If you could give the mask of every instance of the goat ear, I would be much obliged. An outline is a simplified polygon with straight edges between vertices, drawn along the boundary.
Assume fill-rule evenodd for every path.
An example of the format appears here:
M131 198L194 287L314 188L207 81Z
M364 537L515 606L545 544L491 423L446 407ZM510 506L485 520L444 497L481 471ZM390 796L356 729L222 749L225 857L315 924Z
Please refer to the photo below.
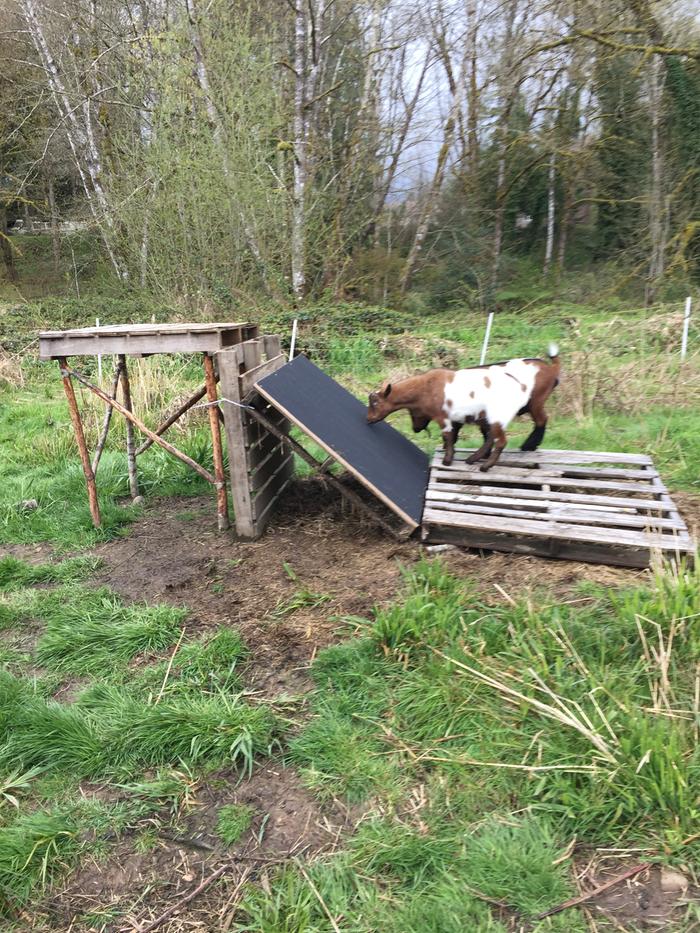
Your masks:
M392 388L392 384L388 383L385 388L383 392L383 394L384 398L388 398Z

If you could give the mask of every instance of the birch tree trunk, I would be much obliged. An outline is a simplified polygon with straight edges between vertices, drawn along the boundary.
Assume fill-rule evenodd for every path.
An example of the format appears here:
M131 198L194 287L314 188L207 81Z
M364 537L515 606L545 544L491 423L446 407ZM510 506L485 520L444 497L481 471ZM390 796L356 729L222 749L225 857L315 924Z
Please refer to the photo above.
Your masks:
M294 65L295 78L294 91L293 150L294 157L291 238L291 259L292 287L295 300L300 301L304 296L306 289L305 260L306 246L305 233L306 213L305 206L307 175L307 161L306 118L305 111L307 95L307 8L304 0L299 0L295 12Z
M552 259L554 242L555 215L556 154L554 148L550 155L548 174L547 217L546 239L543 269L543 275L547 275L549 271Z
M50 170L45 174L47 199L49 209L51 233L54 271L58 271L60 267L60 237L58 225L58 213L55 198L53 179L53 172Z
M664 275L666 246L665 239L667 226L665 220L664 175L663 155L660 130L661 122L661 100L663 85L660 62L657 55L651 58L648 82L651 130L651 187L649 201L649 228L651 245L648 277L645 287L645 305L653 304L659 282Z
M418 222L412 245L401 273L399 281L399 287L401 294L405 294L409 287L432 219L439 203L439 196L445 176L448 158L454 141L457 118L458 98L454 98L451 109L444 127L443 136L443 142L438 154L435 170L432 181L425 195L423 206Z
M102 165L93 130L89 107L89 97L85 97L81 107L86 125L82 125L77 115L79 109L72 105L57 62L52 54L33 0L21 0L21 7L29 32L42 64L55 105L64 124L67 137L92 215L101 234L109 258L119 278L126 279L128 274L117 253L114 243L114 223L111 209L103 183Z

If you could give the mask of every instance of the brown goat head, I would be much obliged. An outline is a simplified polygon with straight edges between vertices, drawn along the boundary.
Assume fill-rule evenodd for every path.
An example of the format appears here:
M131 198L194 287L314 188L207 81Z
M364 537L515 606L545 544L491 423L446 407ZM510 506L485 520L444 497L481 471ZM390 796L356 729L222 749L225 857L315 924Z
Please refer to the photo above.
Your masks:
M376 423L383 420L389 414L394 411L394 407L389 399L392 387L391 383L385 383L382 388L369 394L369 400L367 412L367 423Z

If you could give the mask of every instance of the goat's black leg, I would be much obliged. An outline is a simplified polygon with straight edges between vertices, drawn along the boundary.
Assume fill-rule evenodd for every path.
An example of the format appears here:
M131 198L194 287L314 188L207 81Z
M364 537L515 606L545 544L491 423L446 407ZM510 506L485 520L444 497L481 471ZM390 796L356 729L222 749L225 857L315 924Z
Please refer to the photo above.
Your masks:
M535 426L533 430L521 446L521 451L535 451L541 444L544 438L547 422L547 417L543 407L531 408L531 413Z

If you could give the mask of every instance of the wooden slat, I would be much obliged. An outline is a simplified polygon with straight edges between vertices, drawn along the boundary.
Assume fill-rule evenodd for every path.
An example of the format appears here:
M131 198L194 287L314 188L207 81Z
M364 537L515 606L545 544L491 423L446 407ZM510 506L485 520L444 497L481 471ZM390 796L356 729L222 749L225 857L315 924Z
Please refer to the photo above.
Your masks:
M139 334L174 334L192 332L191 333L217 331L256 326L246 322L214 322L212 323L171 323L155 324L149 323L114 325L102 325L98 327L90 327L53 331L43 331L39 333L39 338L58 338L66 336Z
M287 459L278 465L274 473L268 478L266 482L256 493L253 502L254 513L256 520L260 517L266 505L279 494L281 487L286 484L289 474L288 468L290 463L293 462L293 455L291 452Z
M433 470L433 478L439 480L458 481L462 483L481 484L487 477L489 482L505 483L517 486L524 485L540 486L547 483L559 487L598 490L602 489L628 493L645 493L667 491L664 486L655 486L651 483L642 483L638 481L632 481L628 483L557 477L543 471L523 471L522 475L514 476L505 471L490 470L486 475L477 468L469 471L453 467L441 467Z
M521 509L511 509L496 505L479 505L454 501L447 503L429 497L426 503L427 508L448 515L454 511L462 513L496 515L537 520L550 520L567 523L597 525L611 528L620 526L632 528L651 529L671 529L682 532L686 530L682 521L675 519L652 518L638 515L631 515L619 512L579 510L564 507L556 508L549 508L541 503L537 506L541 511Z
M584 561L631 568L645 568L649 566L651 554L648 548L615 547L608 545L570 541L557 541L549 539L527 538L482 531L470 530L466 540L464 529L441 526L428 526L425 531L423 539L425 543L451 543L477 549L503 551L524 555L575 561Z
M428 495L433 491L452 492L467 497L477 502L482 495L495 495L519 499L523 498L540 499L555 502L571 502L628 508L651 511L667 511L667 507L660 498L633 498L591 495L583 493L571 493L530 489L519 489L511 487L489 486L465 486L457 483L441 482L431 481L428 488Z
M241 386L241 397L246 398L254 388L256 382L278 369L287 362L286 358L282 353L259 364L242 374L240 378Z
M577 477L599 479L645 479L650 480L658 475L655 470L649 468L635 469L631 468L627 469L608 467L544 464L540 467L534 466L516 466L513 462L507 463L499 462L500 472L505 472L507 467L507 473L515 478L520 476L549 477ZM479 470L479 464L454 463L446 467L439 458L435 458L432 467L443 470ZM493 473L493 469L487 472Z
M249 471L253 470L260 464L276 449L282 445L279 439L274 435L269 432L265 432L259 442L247 448L247 459Z
M688 550L692 544L688 535L682 533L677 536L669 536L626 530L589 527L551 521L542 521L510 518L506 516L472 515L447 513L426 507L423 517L424 522L505 533L519 534L565 540L571 540L665 550Z
M256 491L262 489L266 484L270 477L274 476L278 471L293 455L289 448L283 445L279 445L270 455L251 472L249 479L249 484L252 491Z
M531 452L504 450L499 461L507 463L514 460L536 463L585 463L622 464L627 463L640 466L649 465L653 466L653 462L650 456L639 454L630 454L619 452L574 451L550 449L541 449ZM455 460L464 460L477 448L456 448L455 453ZM435 456L441 456L441 448Z

